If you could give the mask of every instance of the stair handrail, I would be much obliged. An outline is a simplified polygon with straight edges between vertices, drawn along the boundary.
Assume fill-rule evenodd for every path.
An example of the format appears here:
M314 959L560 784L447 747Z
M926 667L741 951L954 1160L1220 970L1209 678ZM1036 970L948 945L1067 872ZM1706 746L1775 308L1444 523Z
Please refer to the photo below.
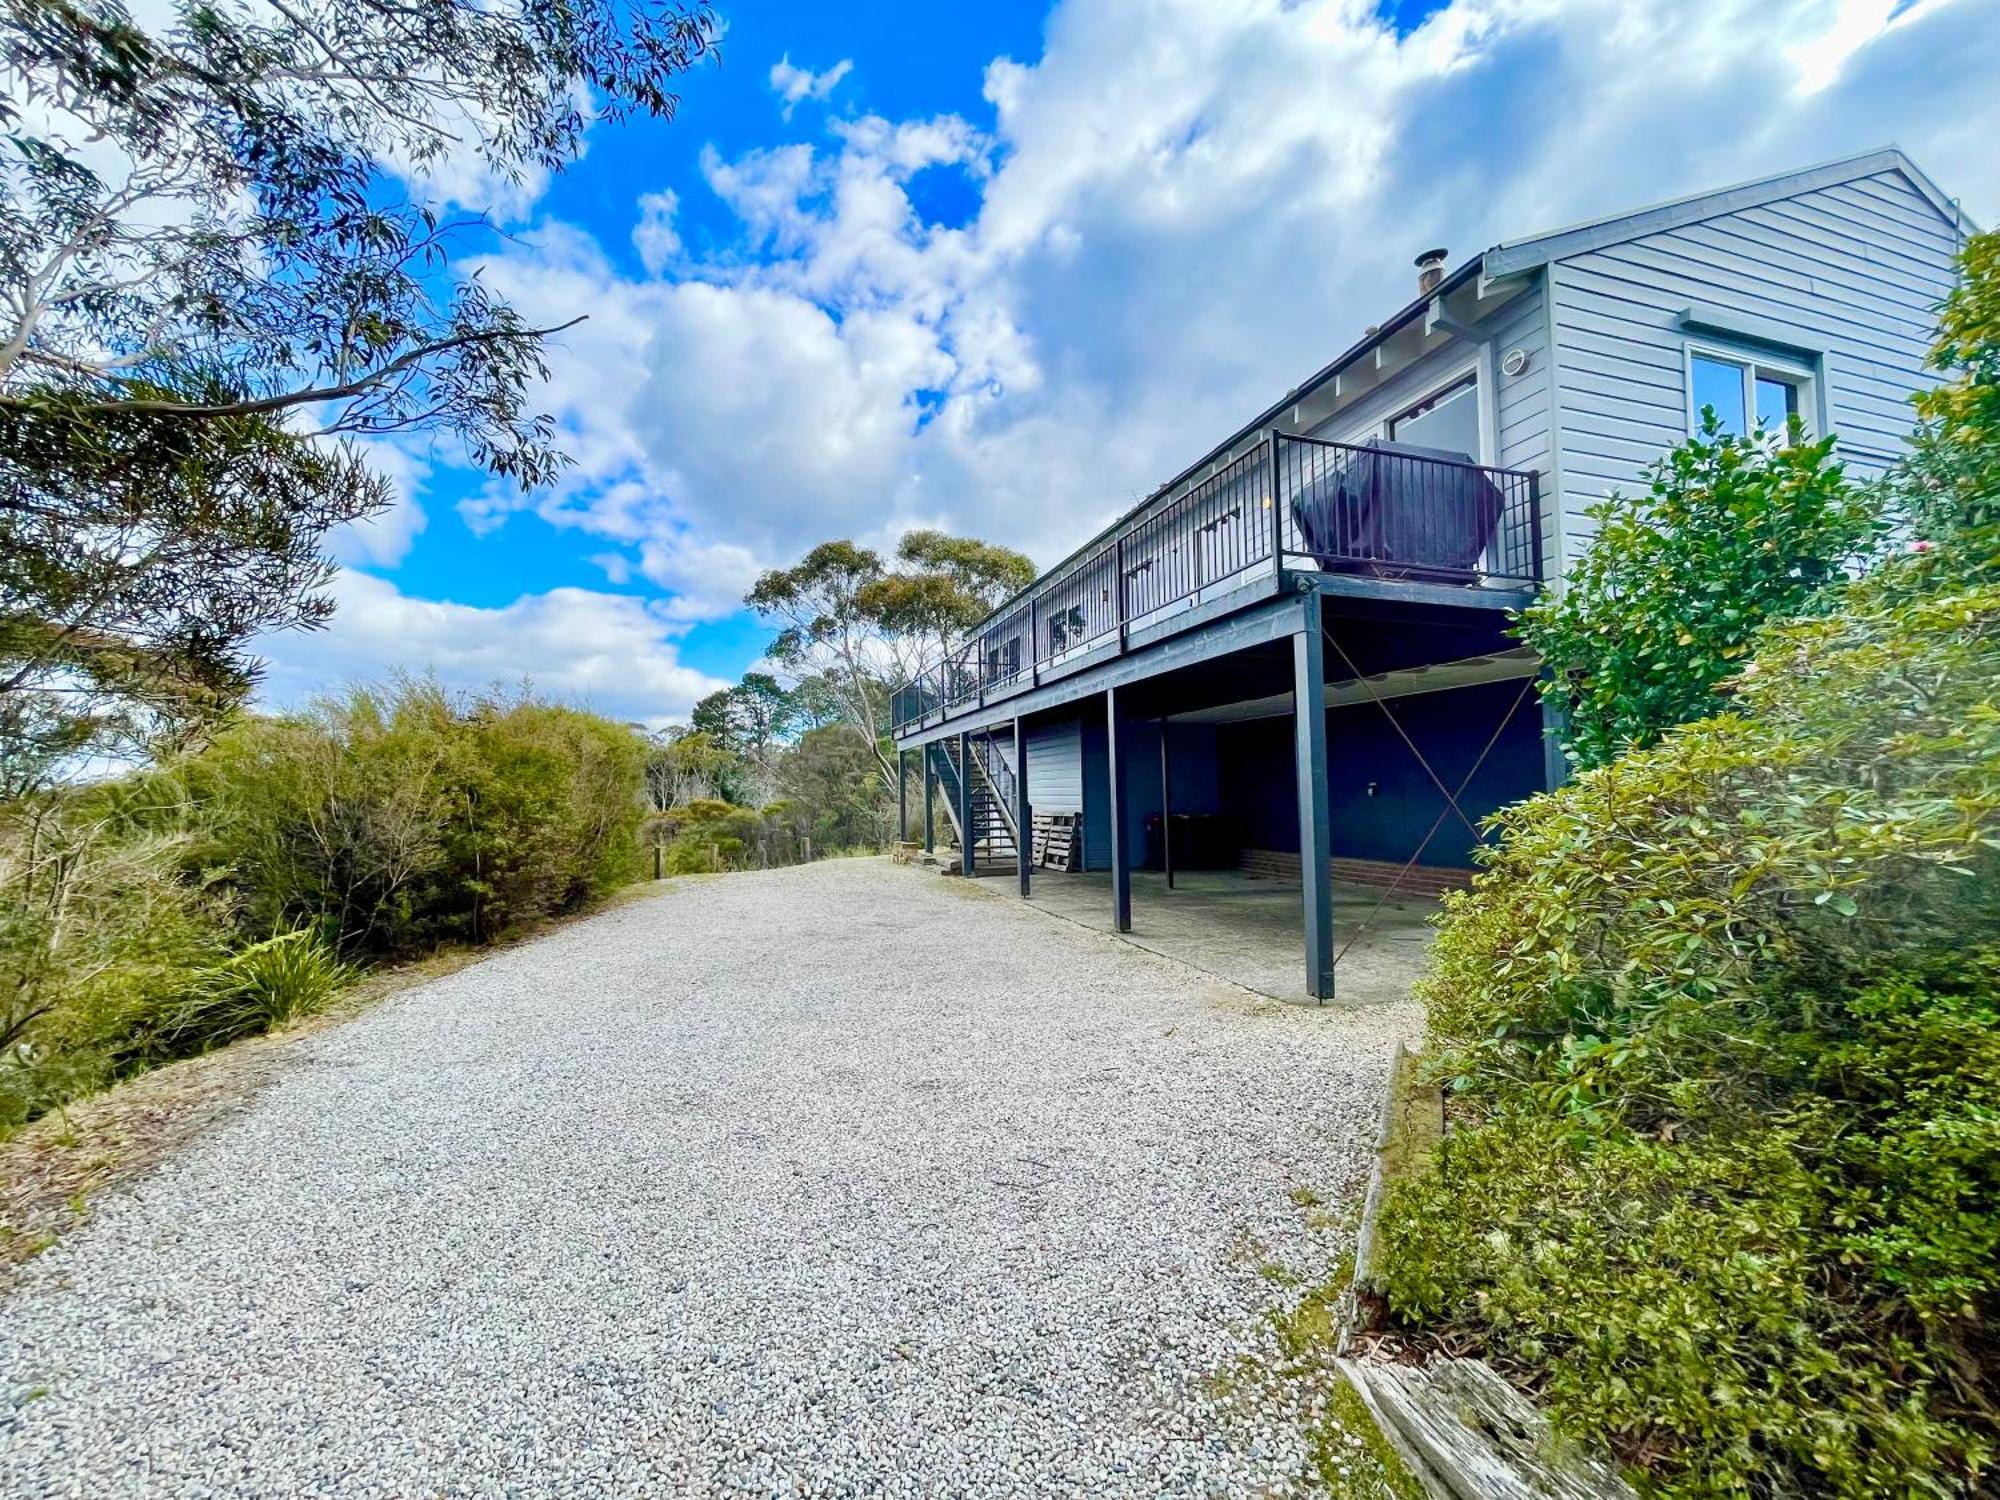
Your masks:
M979 747L974 756L979 771L988 784L988 790L998 807L1002 817L1018 846L1020 834L1014 811L1018 783L1013 769L1006 764L993 737L989 734L973 742Z

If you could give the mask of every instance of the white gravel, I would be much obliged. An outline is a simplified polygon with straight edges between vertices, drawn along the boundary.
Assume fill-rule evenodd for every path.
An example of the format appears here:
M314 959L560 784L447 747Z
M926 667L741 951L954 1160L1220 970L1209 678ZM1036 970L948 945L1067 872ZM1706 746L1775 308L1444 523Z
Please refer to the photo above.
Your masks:
M1257 1260L1323 1270L1338 1246L1287 1195L1301 1186L1336 1200L1359 1183L1390 1047L1414 1019L1405 1007L1361 1013L1262 1002L1108 938L1027 911L1007 895L875 861L687 881L429 984L306 1044L310 1060L37 1260L0 1315L0 1490L8 1496L1201 1496L1289 1490L1303 1442L1285 1402L1218 1404L1210 1377L1259 1343L1260 1312L1276 1293Z

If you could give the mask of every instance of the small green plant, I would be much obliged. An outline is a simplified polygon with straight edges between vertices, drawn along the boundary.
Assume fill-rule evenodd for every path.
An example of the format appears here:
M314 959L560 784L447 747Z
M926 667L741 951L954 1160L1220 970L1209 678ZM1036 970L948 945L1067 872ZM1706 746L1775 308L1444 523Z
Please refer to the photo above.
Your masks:
M140 1045L152 1061L202 1052L248 1036L277 1030L322 1011L349 979L349 970L310 928L298 928L244 948L201 977L195 986L145 1030Z

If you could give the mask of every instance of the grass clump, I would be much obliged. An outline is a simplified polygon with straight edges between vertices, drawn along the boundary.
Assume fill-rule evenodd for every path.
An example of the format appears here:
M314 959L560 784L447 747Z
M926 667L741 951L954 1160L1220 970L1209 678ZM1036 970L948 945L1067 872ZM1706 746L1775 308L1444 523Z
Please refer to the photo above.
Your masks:
M240 949L198 979L177 1002L161 1009L136 1043L147 1062L158 1062L206 1051L250 1035L278 1030L323 1011L348 981L349 970L311 928L298 928Z

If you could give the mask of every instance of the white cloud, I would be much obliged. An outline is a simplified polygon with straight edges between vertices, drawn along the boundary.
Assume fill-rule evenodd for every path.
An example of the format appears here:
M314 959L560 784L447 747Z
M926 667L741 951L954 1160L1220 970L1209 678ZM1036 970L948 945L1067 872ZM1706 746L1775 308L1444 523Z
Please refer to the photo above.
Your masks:
M1458 0L1400 39L1366 5L1330 0L1214 6L1203 0L1156 0L1138 25L1128 4L1074 0L1052 14L1039 61L995 60L984 79L990 126L955 117L839 119L813 137L703 161L704 179L742 221L741 243L700 261L679 244L666 194L640 203L638 241L650 276L631 280L576 230L546 225L483 269L534 320L593 314L554 351L548 392L579 468L557 492L528 501L495 493L472 507L488 523L522 507L611 541L691 619L727 610L753 567L789 560L828 535L885 541L914 524L941 524L1023 546L1050 562L1409 297L1416 250L1446 243L1460 256L1503 238L1897 140L1986 221L2000 208L2000 155L1990 151L1992 77L2000 75L2000 7L1992 0L1928 0L1893 16L1886 0L1741 0L1674 10L1591 0ZM978 206L969 223L928 223L911 198L922 172L962 173ZM771 76L783 99L822 98L842 69L813 74L784 60Z
M418 498L431 472L430 464L407 448L384 439L362 442L360 447L368 463L390 481L392 496L389 507L380 514L339 528L328 540L332 556L342 563L393 567L406 557L417 536L427 528L428 518Z
M647 270L655 276L661 275L681 250L682 243L673 223L679 207L678 195L670 189L658 192L642 194L638 201L641 217L633 232L633 244Z
M784 116L789 119L796 106L809 98L823 102L830 97L833 90L852 69L852 60L843 59L819 74L793 65L787 53L769 70L770 87L781 96Z
M500 609L407 597L381 578L348 570L335 583L338 611L331 630L267 637L264 644L271 665L260 697L281 707L347 682L377 680L394 671L431 672L449 686L473 690L528 680L540 692L618 718L656 726L684 718L696 700L727 684L680 663L674 638L684 629L665 606L632 597L565 588L523 597Z
M621 553L607 552L590 555L588 560L604 572L608 581L616 586L623 586L629 583L635 571L631 559Z

